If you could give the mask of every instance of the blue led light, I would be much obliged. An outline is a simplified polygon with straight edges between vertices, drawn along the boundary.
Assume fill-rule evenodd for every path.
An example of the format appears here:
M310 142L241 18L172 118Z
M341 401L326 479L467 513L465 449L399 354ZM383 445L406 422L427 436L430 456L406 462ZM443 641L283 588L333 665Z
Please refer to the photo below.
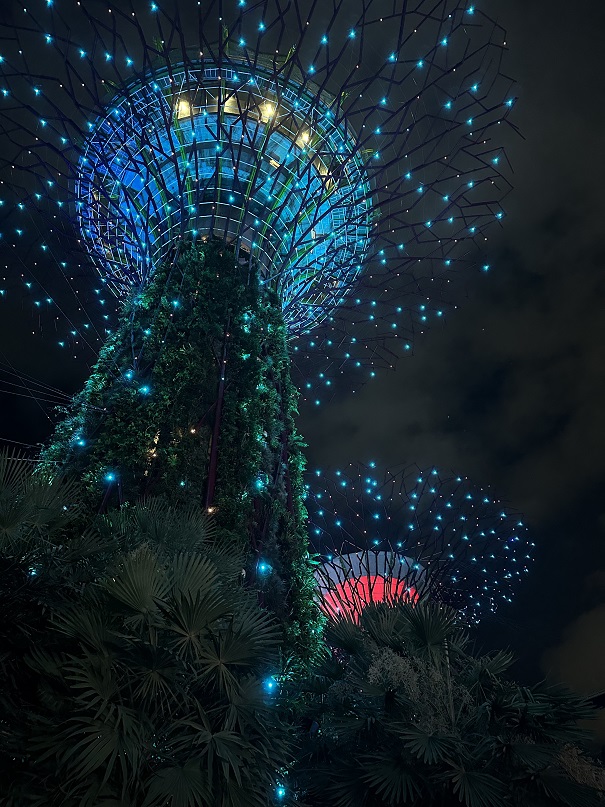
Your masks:
M478 591L492 591L501 587L510 602L513 580L521 574L514 565L522 561L525 569L533 544L517 533L511 536L506 511L498 508L489 497L459 477L440 475L434 467L420 473L413 465L393 473L387 472L382 483L363 473L364 465L357 465L344 472L335 472L334 477L344 478L348 484L344 489L334 478L310 484L311 494L307 501L312 526L318 524L320 553L326 560L315 572L320 592L330 592L330 603L341 603L342 610L347 614L347 580L355 592L354 610L362 606L375 586L358 585L359 578L382 576L392 581L375 591L393 591L394 579L422 596L437 587L440 599L459 609L465 621L477 622L483 610L492 611L494 606L492 595L477 599ZM384 513L385 518L379 536L369 523ZM399 551L403 545L401 534L408 533L405 559ZM317 508L314 503L322 498L330 506ZM468 564L481 565L475 573ZM419 552L422 560L415 559L414 554ZM375 509L379 501L384 509ZM486 574L492 578L487 586ZM318 489L317 484L329 485Z
M278 682L272 675L264 680L263 685L265 690L271 694L275 694L278 689Z

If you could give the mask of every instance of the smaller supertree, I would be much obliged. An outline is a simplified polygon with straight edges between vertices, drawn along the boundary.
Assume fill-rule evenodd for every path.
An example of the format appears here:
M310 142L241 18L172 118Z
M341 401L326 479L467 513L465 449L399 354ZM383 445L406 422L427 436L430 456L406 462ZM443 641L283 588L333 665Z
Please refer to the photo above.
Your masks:
M456 608L468 622L478 622L485 610L493 612L502 601L511 603L514 587L527 572L534 544L519 513L504 505L486 490L472 485L466 477L441 473L434 468L421 469L416 465L406 465L378 474L375 463L351 464L347 470L327 474L316 470L307 486L311 541L323 560L315 572L323 608L327 614L344 613L356 619L367 603L399 599L415 600L425 595Z

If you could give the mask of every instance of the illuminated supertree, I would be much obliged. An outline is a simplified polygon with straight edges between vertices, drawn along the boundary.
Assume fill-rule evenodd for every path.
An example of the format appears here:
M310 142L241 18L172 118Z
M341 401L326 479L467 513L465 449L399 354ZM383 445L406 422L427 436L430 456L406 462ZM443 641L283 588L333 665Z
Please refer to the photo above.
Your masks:
M426 595L459 609L468 623L476 622L487 612L494 612L502 602L510 602L515 587L527 572L534 545L519 513L504 505L488 491L474 486L464 477L443 473L434 468L422 469L415 465L401 466L379 475L375 463L351 465L345 472L324 473L317 470L310 478L308 503L311 540L322 561L315 572L323 610L331 615L344 614L357 618L365 604L403 598L413 600Z
M102 277L98 295L104 305L113 294L120 304L117 326L111 329L84 390L72 403L42 458L43 466L81 472L92 495L104 494L104 505L145 494L199 500L216 513L220 528L247 538L254 552L249 571L279 581L280 597L307 592L301 442L294 427L298 388L318 405L341 374L354 386L411 349L413 333L442 318L455 299L455 280L490 268L478 256L489 226L503 217L502 200L509 188L502 140L514 95L500 65L506 44L503 30L465 0L399 2L335 0L329 3L237 0L182 4L41 1L18 12L4 40L0 66L5 200L4 240L24 266L23 281L36 292L64 279L70 294L76 272L92 263ZM66 347L89 340L88 323L68 326L58 343Z

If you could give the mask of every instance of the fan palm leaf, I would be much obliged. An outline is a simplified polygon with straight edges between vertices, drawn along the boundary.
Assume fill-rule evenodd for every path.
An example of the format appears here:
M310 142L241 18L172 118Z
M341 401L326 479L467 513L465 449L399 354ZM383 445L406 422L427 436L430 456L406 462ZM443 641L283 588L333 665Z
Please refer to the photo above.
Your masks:
M144 545L124 557L119 568L114 577L106 580L103 584L104 589L110 596L140 617L140 621L146 621L150 615L155 615L158 611L158 604L167 594L169 590L169 582L165 570L157 556L149 546Z
M494 776L486 772L466 769L461 766L452 766L449 778L453 786L453 792L466 807L501 807L507 794L507 787Z
M172 807L197 807L211 803L211 790L207 775L202 768L198 759L187 760L183 765L162 767L153 776L143 803L142 807L158 807L168 805Z
M374 754L361 757L362 772L361 779L367 784L371 791L382 798L384 803L393 806L415 802L423 793L423 782L417 770L413 766L394 755L388 756Z

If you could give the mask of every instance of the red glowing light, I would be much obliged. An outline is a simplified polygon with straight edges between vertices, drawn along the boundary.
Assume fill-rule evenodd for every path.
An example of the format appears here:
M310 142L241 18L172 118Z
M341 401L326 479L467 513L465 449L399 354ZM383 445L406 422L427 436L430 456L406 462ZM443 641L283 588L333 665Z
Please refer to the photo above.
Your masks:
M415 601L419 598L415 588L407 585L405 580L377 575L365 575L360 577L350 578L338 583L332 589L322 591L322 610L329 616L346 616L353 620L357 621L361 612L366 605L373 603L400 601Z

